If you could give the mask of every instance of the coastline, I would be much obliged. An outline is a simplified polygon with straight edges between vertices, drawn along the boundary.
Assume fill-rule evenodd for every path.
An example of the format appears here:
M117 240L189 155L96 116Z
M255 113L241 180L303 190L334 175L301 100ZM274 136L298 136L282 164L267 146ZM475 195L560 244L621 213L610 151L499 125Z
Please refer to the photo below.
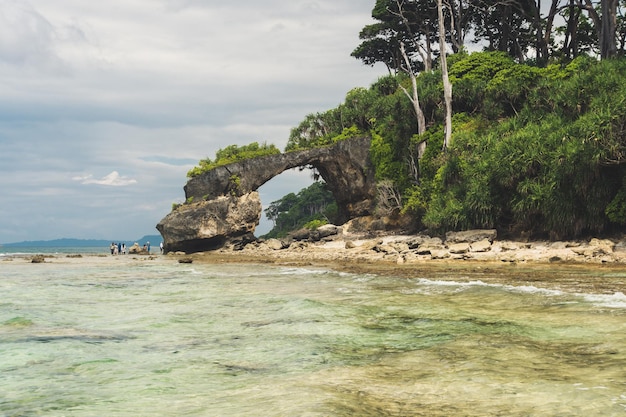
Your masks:
M111 255L107 253L43 254L43 263L100 263L108 266L112 262L166 262L170 263L193 262L204 264L236 263L293 267L309 267L329 269L349 273L378 275L403 279L423 279L462 282L483 282L487 284L517 286L576 293L612 295L623 296L626 292L626 250L620 242L596 239L576 242L522 242L493 240L487 247L485 242L442 244L430 253L417 249L410 249L410 241L417 236L393 235L370 238L341 234L317 242L299 241L286 244L271 240L247 245L241 250L228 247L212 251L189 254L182 253L154 254ZM35 254L21 254L17 256L7 256L0 259L0 267L7 262L31 263Z
M187 258L198 263L236 263L269 264L278 266L311 267L325 268L348 273L371 274L402 278L421 278L444 281L471 282L481 281L490 284L534 287L565 292L613 295L626 294L626 252L620 244L607 240L592 239L588 242L532 242L492 241L488 251L484 246L474 245L481 251L472 251L472 244L457 243L442 246L434 256L430 254L418 255L415 250L407 249L407 242L416 236L393 235L370 239L356 239L352 237L340 236L325 241L313 242L295 242L285 247L279 247L275 241L246 246L241 250L235 250L231 247L209 252L200 252L192 255L170 254L166 257ZM466 250L459 247L466 245Z
M192 255L194 262L210 264L237 263L278 266L323 268L348 273L378 275L403 279L424 279L465 283L476 282L483 282L487 284L526 287L575 293L613 295L621 293L626 295L626 269L623 265L593 264L566 264L556 265L540 262L521 264L507 264L489 261L465 261L461 260L439 261L397 265L386 262L347 260L338 261L306 260L286 257L272 258L257 256L242 256L235 253L216 253L205 252Z

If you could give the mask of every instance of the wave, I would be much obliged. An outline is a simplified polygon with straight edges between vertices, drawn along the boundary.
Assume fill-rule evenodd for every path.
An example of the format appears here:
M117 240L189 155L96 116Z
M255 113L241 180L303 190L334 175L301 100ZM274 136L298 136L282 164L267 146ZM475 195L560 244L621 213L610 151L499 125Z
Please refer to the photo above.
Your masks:
M496 288L511 292L541 295L553 297L569 295L573 297L581 299L585 302L591 303L596 306L600 307L620 309L626 309L626 295L620 291L613 294L568 293L560 290L542 288L528 285L517 286L508 284L495 284L489 283L479 280L468 281L440 280L433 280L421 278L417 281L419 285L440 287L455 288L462 290L468 289L474 287L483 287Z
M580 294L585 300L597 306L601 307L621 309L626 309L626 295L621 292L616 292L613 294Z

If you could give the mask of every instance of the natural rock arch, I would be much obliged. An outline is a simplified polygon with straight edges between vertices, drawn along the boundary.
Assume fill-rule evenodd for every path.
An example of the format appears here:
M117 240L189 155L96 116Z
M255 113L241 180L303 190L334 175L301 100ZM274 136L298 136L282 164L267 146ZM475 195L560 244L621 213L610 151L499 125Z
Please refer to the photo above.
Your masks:
M257 189L271 179L291 168L311 166L318 171L337 201L341 221L371 214L375 200L375 189L374 170L369 157L370 138L364 137L340 141L332 146L284 153L249 159L215 168L189 180L184 188L187 203L172 211L156 226L163 237L166 251L179 250L190 252L214 249L234 239L249 239L261 217L261 207Z

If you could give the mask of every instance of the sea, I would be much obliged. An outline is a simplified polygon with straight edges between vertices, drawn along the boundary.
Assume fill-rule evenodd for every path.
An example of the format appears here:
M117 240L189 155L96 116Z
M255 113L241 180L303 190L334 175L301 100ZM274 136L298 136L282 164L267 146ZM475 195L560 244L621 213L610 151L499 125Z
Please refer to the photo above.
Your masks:
M327 268L228 263L224 264L180 263L168 256L111 256L105 247L73 257L74 250L45 248L49 256L44 263L31 263L23 253L0 255L0 416L136 417L141 416L431 416L626 416L626 296L622 294L588 294L463 279L461 270L443 280L416 269L413 277L400 277L338 272Z
M4 246L0 245L0 260L17 256L24 256L37 254L41 254L54 256L57 255L80 254L90 255L103 254L110 254L110 249L109 245L105 246Z

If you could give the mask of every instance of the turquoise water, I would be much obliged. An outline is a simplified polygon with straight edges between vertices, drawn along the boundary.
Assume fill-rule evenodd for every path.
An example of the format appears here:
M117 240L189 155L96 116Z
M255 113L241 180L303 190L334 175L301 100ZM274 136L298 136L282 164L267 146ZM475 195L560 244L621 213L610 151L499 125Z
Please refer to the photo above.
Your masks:
M89 257L34 264L18 259L0 261L0 416L504 416L626 416L626 297L622 295L578 295L549 290L433 280L416 272L414 279L404 279L340 273L327 270L250 265L180 264L168 258Z
M30 246L0 246L0 260L15 256L37 254L47 254L51 255L68 254L110 254L109 247L70 247Z

